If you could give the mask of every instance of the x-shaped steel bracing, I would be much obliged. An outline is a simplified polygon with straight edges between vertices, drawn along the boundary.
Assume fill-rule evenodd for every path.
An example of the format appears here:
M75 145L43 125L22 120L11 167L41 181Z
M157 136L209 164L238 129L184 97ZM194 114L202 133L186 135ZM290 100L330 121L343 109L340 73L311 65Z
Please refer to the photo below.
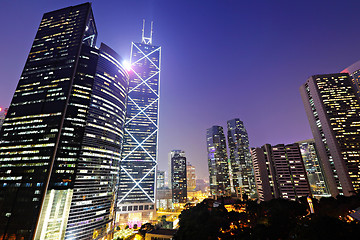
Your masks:
M137 45L133 43L136 48L143 56L134 62L131 63L131 67L138 63L142 60L147 59L157 70L155 73L145 79L143 79L132 67L131 70L137 77L141 82L130 90L129 93L130 93L144 84L149 88L156 97L156 99L149 104L143 108L138 105L130 96L128 98L136 107L139 111L132 118L126 122L125 127L125 132L136 142L136 146L120 161L133 161L127 159L133 152L140 148L148 155L155 164L140 180L136 181L126 169L122 165L120 169L126 173L126 175L136 184L120 199L119 204L137 187L148 197L150 201L154 203L155 199L151 198L145 190L140 185L143 180L155 169L157 164L156 160L142 145L155 134L158 132L158 126L145 112L148 108L154 104L158 103L159 99L159 94L153 89L149 86L148 81L152 80L156 75L160 74L160 68L151 60L149 56L157 51L160 51L160 47L154 50L147 54L144 53ZM155 127L154 131L142 141L138 141L133 134L126 129L126 126L139 116L142 113Z

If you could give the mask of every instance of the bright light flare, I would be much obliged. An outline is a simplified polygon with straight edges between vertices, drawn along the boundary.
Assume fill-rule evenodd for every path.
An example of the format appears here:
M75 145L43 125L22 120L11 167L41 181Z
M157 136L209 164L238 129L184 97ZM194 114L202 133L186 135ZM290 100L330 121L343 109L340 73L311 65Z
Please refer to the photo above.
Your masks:
M130 63L126 60L124 60L123 63L123 65L127 71L133 70L132 69L132 67Z
M2 109L0 106L0 111L1 113Z

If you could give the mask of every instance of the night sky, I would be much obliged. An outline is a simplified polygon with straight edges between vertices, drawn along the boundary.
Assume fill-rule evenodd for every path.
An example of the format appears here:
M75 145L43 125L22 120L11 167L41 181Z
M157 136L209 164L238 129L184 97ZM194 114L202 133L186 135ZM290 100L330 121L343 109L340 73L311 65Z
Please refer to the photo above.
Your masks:
M220 125L226 128L226 121L235 118L240 118L244 123L249 135L250 146L259 147L266 143L274 144L289 143L312 138L310 129L298 89L310 75L338 72L360 59L360 1L313 1L265 0L259 1L224 0L94 0L92 6L99 35L97 45L101 42L106 43L126 59L129 59L131 42L141 42L142 19L154 22L153 44L162 46L162 60L159 147L159 169L167 170L168 152L173 149L180 149L186 152L187 160L195 165L197 177L208 179L206 144L206 129L214 125ZM43 13L85 2L65 0L0 0L0 108L9 106Z

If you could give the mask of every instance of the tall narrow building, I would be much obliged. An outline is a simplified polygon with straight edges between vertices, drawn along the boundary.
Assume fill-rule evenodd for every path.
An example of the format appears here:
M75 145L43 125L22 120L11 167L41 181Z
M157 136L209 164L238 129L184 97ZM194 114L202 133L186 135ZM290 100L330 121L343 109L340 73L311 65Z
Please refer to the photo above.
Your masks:
M87 3L62 9L44 14L0 134L0 239L90 239L95 237L104 238L110 236L114 221L114 211L120 159L120 154L129 76L120 63L121 59L115 52L104 44L98 50L95 46L97 33L90 3Z
M142 43L132 43L130 64L131 64L129 90L127 108L123 148L121 159L120 182L118 196L118 223L123 224L129 223L134 219L138 219L139 222L152 220L156 213L155 203L156 185L156 173L158 141L158 118L160 86L160 69L161 47L152 44L152 23L150 37L145 37L143 25Z
M252 153L257 189L260 201L266 201L275 198L282 198L291 200L295 200L301 197L311 195L306 173L299 147L297 143L285 145L281 144L273 146L267 144L260 148L252 148Z
M351 78L348 73L337 73L333 74L314 75L307 80L305 84L300 87L301 95L320 158L320 162L323 168L328 187L332 196L336 196L339 194L349 196L355 191L360 189L360 132L358 131L360 126L360 104Z
M309 183L310 187L313 197L321 198L322 197L328 197L330 196L325 180L324 174L322 168L320 164L318 155L314 139L307 140L296 142L299 144L300 150L303 160Z
M196 181L195 166L191 165L188 161L187 163L186 169L187 177L187 191L194 191L196 187Z
M272 148L270 144L266 144L260 148L251 148L251 152L253 163L254 173L257 191L259 201L268 201L274 198L279 198L280 196L276 178L276 174L272 158Z
M169 183L170 182L172 193L172 202L173 204L180 203L186 203L187 201L187 166L186 161L185 152L181 150L172 150L169 155L170 179Z
M233 188L237 195L247 194L250 197L254 197L256 194L256 190L254 176L252 161L249 146L249 142L248 135L243 123L240 119L237 118L227 121L228 137L228 143L230 154L229 158L232 175Z
M213 197L230 195L231 191L229 165L227 156L226 143L225 135L221 126L213 126L207 130L207 142L208 162L209 172L210 188L210 192Z

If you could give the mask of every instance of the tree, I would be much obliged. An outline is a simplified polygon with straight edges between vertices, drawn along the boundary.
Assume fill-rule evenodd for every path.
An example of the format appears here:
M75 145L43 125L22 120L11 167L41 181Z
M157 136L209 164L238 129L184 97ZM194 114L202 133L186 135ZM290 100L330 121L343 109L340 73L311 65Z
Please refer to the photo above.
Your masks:
M142 225L139 230L139 234L143 237L145 237L145 234L149 232L150 232L156 228L151 224L150 223L146 223Z
M218 207L213 207L213 200L205 199L204 201L196 205L196 206L183 211L182 212L179 217L179 229L175 235L173 239L180 240L217 240L220 235L220 229L227 229L229 225L227 218L227 210L221 205Z
M338 219L333 217L327 216L313 216L306 219L302 223L298 225L293 234L293 239L306 239L310 240L325 239L351 239L360 234L360 226L357 224L349 224Z
M290 232L296 225L300 218L307 214L307 210L306 205L302 205L298 202L289 200L281 199L274 199L263 203L264 209L263 211L266 213L266 217L268 220L268 231L270 239L288 239Z

